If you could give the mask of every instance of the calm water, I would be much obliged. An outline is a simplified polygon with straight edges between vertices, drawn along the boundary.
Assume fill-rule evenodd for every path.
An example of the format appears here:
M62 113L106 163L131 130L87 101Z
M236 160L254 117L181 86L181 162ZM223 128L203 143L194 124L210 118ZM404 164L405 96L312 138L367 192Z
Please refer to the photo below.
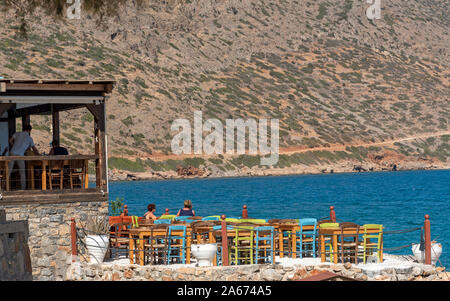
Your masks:
M142 216L146 211L147 204L156 203L158 216L163 213L165 208L169 208L172 215L183 206L183 200L188 199L192 200L197 215L201 216L225 214L229 217L240 217L244 203L248 206L249 216L253 218L299 218L314 217L319 219L329 216L329 206L335 206L337 221L352 221L360 224L371 223L379 223L385 225L385 231L404 230L423 226L424 215L429 213L431 222L431 236L443 245L443 253L440 258L442 265L450 268L450 224L449 220L450 208L450 171L413 171L377 173L309 175L272 177L180 180L133 182L118 182L110 183L110 200L114 200L118 197L123 197L129 209L129 214ZM385 234L384 239L385 248L393 248L420 242L420 229L412 232L401 234ZM410 247L399 250L385 250L388 254L412 254Z

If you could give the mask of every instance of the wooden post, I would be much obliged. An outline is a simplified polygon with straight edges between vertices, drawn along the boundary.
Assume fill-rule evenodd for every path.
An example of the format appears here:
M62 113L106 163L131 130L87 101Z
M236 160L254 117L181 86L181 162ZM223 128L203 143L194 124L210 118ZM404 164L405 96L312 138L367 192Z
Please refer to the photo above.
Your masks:
M227 229L226 220L225 222L226 216L224 215L221 216L222 221L221 222L222 230L221 234L222 238L222 266L227 266L229 265L228 250L228 242Z
M25 125L30 125L30 115L23 115L22 118L22 129L24 129Z
M76 235L76 225L75 220L73 217L71 220L71 238L72 256L72 262L76 262L77 254L77 250Z
M128 206L126 205L124 205L123 216L128 216Z
M166 207L164 215L169 215L169 209L167 208Z
M424 226L425 244L425 264L431 265L431 238L430 223L429 216L427 213L425 216Z
M247 219L248 217L248 213L247 206L245 205L243 205L242 215L242 219Z
M336 215L334 210L334 206L330 206L330 219L333 220L331 221L335 223L336 221Z
M52 130L53 140L57 140L60 141L60 126L59 111L57 111L54 109L54 105L52 103L51 107L52 115Z

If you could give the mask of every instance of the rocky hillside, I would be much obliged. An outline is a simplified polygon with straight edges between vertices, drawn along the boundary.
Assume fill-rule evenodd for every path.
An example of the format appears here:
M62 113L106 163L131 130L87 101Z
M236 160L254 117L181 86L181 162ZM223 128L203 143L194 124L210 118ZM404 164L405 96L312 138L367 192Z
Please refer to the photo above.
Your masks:
M283 0L273 1L251 0L220 0L117 1L116 9L101 16L86 7L82 12L80 20L70 20L63 16L54 16L47 10L38 9L32 13L16 14L17 9L0 0L0 75L7 78L96 79L113 79L118 82L107 108L110 164L113 168L137 172L175 173L177 164L205 168L212 175L269 174L330 171L377 170L403 168L448 168L450 164L449 39L449 2L444 0L423 1L382 0L381 19L369 20L366 15L367 1ZM280 120L280 162L270 169L259 166L259 158L251 156L178 157L171 154L171 122L178 118L193 119L193 111L202 110L204 119L215 118L224 121L228 118L275 118ZM92 119L86 111L78 110L63 117L62 142L73 153L92 149ZM49 117L32 117L40 147L47 148L51 135Z

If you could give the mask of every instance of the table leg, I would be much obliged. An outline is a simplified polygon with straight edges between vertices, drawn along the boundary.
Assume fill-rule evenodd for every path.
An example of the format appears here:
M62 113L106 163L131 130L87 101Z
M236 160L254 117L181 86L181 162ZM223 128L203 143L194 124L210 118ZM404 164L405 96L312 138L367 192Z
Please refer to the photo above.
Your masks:
M283 236L283 231L281 231L283 230L279 231L279 252L280 258L283 258L284 256L284 248L283 243L284 245Z
M292 230L292 234L291 238L292 240L291 244L292 248L292 258L296 258L296 231L294 230Z
M382 264L383 260L383 236L381 236L381 241L380 248L379 253L380 251L380 261Z
M134 240L131 234L129 236L130 240L129 241L129 252L130 264L134 264Z
M323 234L319 234L320 240L320 250L321 258L321 262L325 262L326 261L325 246L325 238Z
M30 164L31 174L31 189L34 190L35 188L35 184L34 169L35 165L34 164Z
M141 266L145 265L144 264L144 243L143 234L140 234L139 237L139 261Z
M89 175L88 162L90 161L86 160L85 160L84 177L85 182L84 185L85 189L88 189L89 182L89 178L88 173Z
M46 174L47 176L46 171L47 161L43 161L42 168L42 190L46 191Z
M338 248L337 239L337 235L333 235L333 251L334 263L337 264L338 262L338 251L337 253Z
M186 263L189 264L190 264L190 254L191 240L191 236L189 235L187 235L186 244Z

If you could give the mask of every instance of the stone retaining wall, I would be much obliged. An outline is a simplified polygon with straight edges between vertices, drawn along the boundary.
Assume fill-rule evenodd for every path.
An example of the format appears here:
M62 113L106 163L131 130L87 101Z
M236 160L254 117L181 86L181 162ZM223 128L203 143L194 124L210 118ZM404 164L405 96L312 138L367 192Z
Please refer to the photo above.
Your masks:
M386 270L379 273L372 273L365 271L350 264L324 265L317 265L311 266L299 265L291 267L284 267L280 265L255 265L220 267L199 268L191 267L151 266L127 265L121 265L108 263L99 265L82 263L77 262L71 265L66 274L66 280L89 281L95 280L96 281L284 281L297 280L318 274L324 271L332 272L341 276L362 281L382 280L389 281L438 280L450 280L450 272L444 272L444 268L437 268L430 266L420 265L406 269L402 268Z
M90 201L83 202L75 202L43 204L38 202L31 204L0 205L0 209L5 210L7 219L14 221L24 220L28 222L29 231L28 244L30 249L33 280L63 280L66 274L67 269L71 263L71 230L70 226L71 218L75 218L78 225L86 220L91 216L108 216L108 203L103 201L94 202Z
M28 226L26 222L22 221L6 221L6 215L4 211L0 210L0 281L27 281L32 280L32 274L30 257L30 253L27 242L28 238Z

